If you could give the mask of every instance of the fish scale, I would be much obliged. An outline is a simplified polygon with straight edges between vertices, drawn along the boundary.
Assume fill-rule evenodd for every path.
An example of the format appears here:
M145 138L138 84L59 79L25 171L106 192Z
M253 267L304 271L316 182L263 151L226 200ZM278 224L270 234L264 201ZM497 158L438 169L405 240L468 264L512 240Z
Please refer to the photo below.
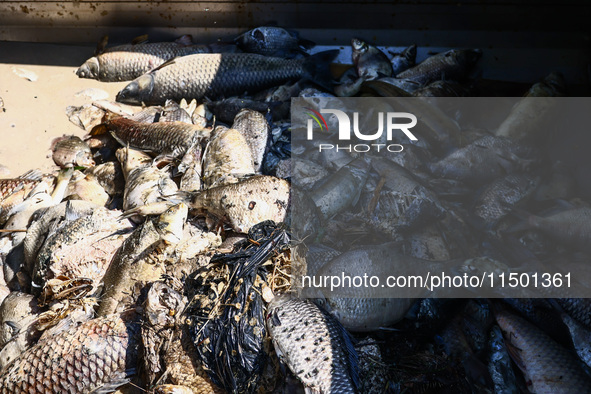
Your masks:
M358 380L357 371L357 356L347 332L337 320L333 318L310 301L286 296L282 296L274 299L269 305L270 315L268 322L269 330L276 350L281 359L286 362L292 372L309 388L325 393L357 393Z
M139 336L139 325L134 319L134 315L112 315L107 317L94 319L49 337L43 338L5 369L0 377L0 393L56 393L60 392L79 393L87 393L99 389L113 389L127 382L132 373L137 355L137 348Z

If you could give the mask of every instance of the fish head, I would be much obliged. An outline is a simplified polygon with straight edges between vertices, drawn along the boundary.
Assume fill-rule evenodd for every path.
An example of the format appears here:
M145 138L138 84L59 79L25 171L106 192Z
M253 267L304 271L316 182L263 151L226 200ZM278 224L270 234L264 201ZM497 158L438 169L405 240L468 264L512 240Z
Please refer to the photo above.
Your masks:
M88 59L84 64L77 69L76 74L79 78L97 79L99 75L99 63L97 57L93 57Z
M351 45L353 50L353 52L363 53L367 51L369 47L367 43L359 39L355 38L354 37L351 41Z
M92 152L89 150L82 150L78 152L76 156L75 161L78 166L87 167L94 167L96 163L93 159Z
M145 74L131 82L117 94L116 101L128 104L141 104L149 98L152 92L154 85L154 78L152 74Z

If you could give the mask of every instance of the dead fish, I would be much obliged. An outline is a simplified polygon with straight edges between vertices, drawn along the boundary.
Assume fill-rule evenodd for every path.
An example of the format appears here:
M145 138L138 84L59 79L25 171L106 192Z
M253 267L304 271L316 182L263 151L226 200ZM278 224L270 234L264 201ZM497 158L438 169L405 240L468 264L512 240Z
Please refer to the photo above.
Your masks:
M358 367L358 358L349 335L339 322L310 301L294 298L288 295L284 295L273 299L268 308L267 324L276 352L280 359L284 361L300 381L309 389L324 393L355 393L359 384Z
M358 76L366 79L367 80L373 80L382 77L391 77L393 72L391 63L388 57L379 49L357 38L353 38L351 41L352 51L352 60L357 70Z
M3 393L30 392L36 393L53 392L70 392L89 393L98 390L113 391L118 387L127 383L136 372L136 365L139 343L139 324L134 312L123 315L112 315L107 317L94 319L54 335L42 339L2 371L0 378L0 385Z
M185 108L182 108L180 104L172 100L167 100L162 111L158 120L160 122L181 122L191 124L193 123L191 115Z
M95 209L90 215L78 218L72 221L67 221L49 235L40 249L31 273L32 279L32 290L34 294L39 294L47 280L60 276L71 278L82 277L92 279L96 287L103 276L114 254L128 236L132 228L130 221L121 221L119 212L100 207Z
M117 101L132 104L162 104L166 99L181 100L182 98L199 100L206 96L215 99L244 93L245 91L254 92L293 80L307 78L330 89L332 77L327 66L339 52L335 50L317 53L305 59L289 59L267 57L254 54L200 54L184 56L168 62L133 81L117 94ZM245 74L245 69L250 71Z
M130 171L127 177L123 198L123 209L126 211L152 203L164 200L164 196L173 195L178 189L176 183L171 179L167 169L159 169L155 166L150 165L136 168Z
M526 174L510 174L496 180L485 188L475 202L474 213L488 228L492 228L499 220L511 211L511 206L516 205L530 197L535 190L539 182L539 178L535 178Z
M177 244L183 239L183 230L188 214L188 206L182 202L169 208L163 213L159 217L156 224L156 228L159 233L161 238L165 243L172 244Z
M90 58L81 66L77 69L76 74L81 78L97 79L104 82L127 81L134 79L169 60L178 56L183 56L198 53L209 52L206 47L194 45L190 36L186 35L173 42L149 43L143 43L123 45L110 48Z
M236 116L232 125L232 129L239 131L244 137L251 150L255 172L260 174L265 152L267 148L270 131L270 127L264 115L260 112L248 109L242 109Z
M279 27L274 27L264 26L255 28L240 35L234 40L238 47L245 52L258 54L266 56L277 57L292 57L296 54L301 51L300 45L306 45L309 49L314 45L309 41L300 39L297 33L291 32Z
M41 312L41 310L34 296L16 291L12 291L5 299L0 307L0 371L4 370L6 366L19 357L25 350L34 345L41 335L35 324Z
M96 166L92 168L89 174L100 184L109 196L113 196L122 195L125 185L125 181L120 163L116 161L110 161Z
M494 385L495 393L515 393L519 391L514 371L511 363L511 359L504 341L502 332L498 325L494 325L490 332L488 366L489 372Z
M359 199L360 194L366 181L368 176L370 163L364 158L359 158L352 161L340 169L335 173L326 177L324 182L320 182L320 185L316 184L311 192L310 196L319 210L325 220L332 218L336 214L345 210L355 205Z
M128 146L136 149L153 153L162 157L179 158L185 154L188 148L192 146L195 142L209 137L210 130L190 124L179 122L168 122L147 124L116 116L110 119L93 129L90 134L93 136L99 135L109 131L114 138L123 146Z
M75 107L77 106L68 106L66 109L66 114L70 122L77 126L86 131L90 131L94 127L101 123L103 119L105 112L104 110L99 108L92 104L84 104L86 105Z
M392 75L395 76L404 71L415 65L417 53L417 47L414 43L408 47L404 49L401 53L395 53L391 60L393 71Z
M416 91L421 88L422 84L409 79L403 79L388 77L383 77L378 79L364 82L362 86L370 89L382 97L406 97L411 95Z
M522 318L503 310L496 310L495 315L498 323L503 333L510 355L524 374L527 384L531 391L538 393L555 393L586 392L591 391L591 379L582 368L580 362L574 354L561 346L539 329Z
M210 102L206 104L210 111L215 115L216 119L229 125L232 124L237 114L244 109L248 109L266 114L270 111L274 119L279 120L275 116L275 109L282 104L279 102L263 102L247 98L231 97L220 101Z
M493 136L485 136L464 147L460 148L438 161L429 165L430 171L436 176L459 180L474 185L480 185L490 182L499 177L528 167L537 161L536 150L527 146L518 144L506 138Z
M560 306L566 313L577 321L582 324L589 329L591 329L591 299L585 298L557 298L556 301Z
M429 57L419 64L402 72L396 76L398 78L411 80L419 83L425 85L438 80L462 80L466 78L468 74L482 55L482 51L475 49L462 50L454 49Z
M75 171L68 185L68 190L64 198L68 198L87 201L94 203L100 206L105 206L111 198L103 187L91 173L86 175L79 171Z
M226 222L237 232L248 232L251 227L263 221L270 220L280 224L286 220L290 199L290 186L288 182L282 179L271 176L256 175L236 183L211 188L200 192L180 192L169 198L186 202L191 209L202 210L217 219ZM161 214L170 206L174 204L169 201L159 203L153 203L125 212L124 217L135 215Z
M591 331L582 324L573 318L567 313L562 310L562 308L558 308L561 312L561 318L564 323L569 329L571 339L575 349L581 360L584 361L587 366L591 366L591 350L590 346L591 342Z
M91 167L95 165L90 148L87 144L78 137L73 135L71 136L64 136L53 141L52 146L53 155L52 156L53 161L61 168L72 167Z
M177 167L178 171L183 174L180 181L179 190L183 191L192 192L200 191L202 188L202 172L203 174L202 159L203 149L200 143L196 143L188 149L181 161Z
M590 243L591 237L591 208L585 207L570 207L559 212L543 217L534 215L514 209L513 212L522 217L523 221L509 228L508 231L514 232L532 229L540 231L544 234L556 241L566 245L570 245L578 249L588 251L591 247Z
M244 135L237 130L228 128L223 126L219 126L215 128L210 141L205 149L203 161L203 170L202 177L205 188L213 187L238 182L240 179L255 173L253 155L249 145Z
M461 97L468 96L471 90L465 86L454 81L442 80L444 81L435 81L413 92L412 95L416 97Z

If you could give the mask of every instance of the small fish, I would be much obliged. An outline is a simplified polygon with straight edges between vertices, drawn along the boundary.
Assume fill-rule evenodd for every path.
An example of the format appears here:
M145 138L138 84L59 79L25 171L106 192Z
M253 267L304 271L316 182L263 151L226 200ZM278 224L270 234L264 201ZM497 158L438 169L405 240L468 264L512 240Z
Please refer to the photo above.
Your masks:
M125 315L113 315L88 321L51 336L43 338L2 371L0 378L1 393L29 392L34 393L57 392L91 392L102 389L112 391L128 382L136 372L136 362L139 345L139 324L133 312Z
M403 50L401 53L395 53L391 60L393 71L392 76L397 76L397 75L415 65L417 53L417 47L414 43L412 45Z
M277 57L292 57L296 54L301 51L300 45L305 44L310 48L314 44L306 40L301 40L296 33L291 32L279 27L274 27L265 26L258 27L242 34L235 39L235 43L245 52L258 54L266 56Z
M116 116L93 128L90 134L93 136L99 135L109 131L114 138L123 146L128 146L136 149L153 153L162 157L180 158L185 154L188 148L192 146L195 142L209 137L210 130L201 127L181 122L162 122L148 124L131 120L123 117Z
M233 129L229 129L223 126L219 126L215 128L211 138L204 152L202 177L205 188L220 186L226 184L238 182L242 178L254 174L255 170L253 156L251 149L244 135L237 130Z
M530 390L537 393L550 393L591 392L591 379L581 367L581 363L573 352L564 348L538 328L522 318L504 310L495 310L495 317L503 333L507 347L512 358L521 370L525 376L526 382Z
M276 352L280 359L284 361L296 376L308 389L323 393L355 393L359 384L358 367L358 357L348 334L338 321L310 301L294 298L288 295L273 298L268 308L267 324Z
M330 89L332 84L332 79L328 65L336 57L338 50L317 53L304 59L288 59L269 57L253 54L199 54L180 57L168 62L133 81L117 94L117 101L130 104L162 104L167 99L180 100L184 98L202 100L205 96L214 99L250 92L256 92L275 85L304 78L309 79L320 85Z
M93 167L95 163L92 157L92 153L88 144L83 141L78 137L73 135L71 136L64 136L53 141L52 146L52 159L60 168L75 167Z
M438 80L464 80L481 56L482 52L476 49L472 49L462 50L454 49L429 57L419 64L400 73L396 76L397 78L411 80L419 83L425 85Z
M367 80L374 80L383 77L391 77L393 73L392 65L388 57L379 49L357 38L353 38L351 41L352 49L352 60L357 70L358 76Z
M159 216L156 224L156 228L164 242L168 244L177 244L183 239L183 230L188 214L188 206L182 202L169 208Z
M90 58L81 66L76 71L77 76L81 78L97 79L104 82L128 81L136 78L169 60L178 56L183 56L198 53L209 52L208 48L201 46L193 45L190 36L186 35L174 42L148 43L145 42L136 44L116 46L103 51L95 56Z
M251 150L255 172L260 173L263 162L265 151L266 153L270 132L270 127L264 115L260 112L248 109L242 109L236 116L232 125L232 129L239 131L244 137Z

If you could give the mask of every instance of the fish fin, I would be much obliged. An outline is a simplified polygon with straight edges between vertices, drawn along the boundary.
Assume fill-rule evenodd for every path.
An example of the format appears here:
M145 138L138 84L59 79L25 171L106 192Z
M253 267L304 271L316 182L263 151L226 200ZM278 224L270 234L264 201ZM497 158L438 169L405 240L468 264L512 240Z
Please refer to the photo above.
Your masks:
M130 382L131 378L129 377L117 377L112 380L96 388L89 392L89 394L105 394L115 392L120 387ZM135 369L133 373L128 374L131 375L135 374ZM126 373L127 375L127 370Z
M132 39L131 44L134 45L143 44L148 42L148 35L146 34L135 37L135 38Z
M328 50L330 51L325 51L314 54L304 60L303 66L306 71L305 77L320 86L330 91L333 91L333 77L330 70L330 65L339 53L339 50Z
M152 73L165 67L171 65L175 63L176 59L177 58L173 58L168 60L162 64L156 67L149 71L149 73Z
M42 172L38 169L32 169L34 170L30 170L23 174L17 177L19 179L26 180L30 180L34 181L41 180L42 176Z
M309 50L316 46L316 43L310 40L299 38L298 45L302 48L306 50Z
M94 56L97 56L103 53L104 53L106 46L108 42L109 37L108 35L104 35L98 43L94 53Z
M405 57L408 61L410 61L414 63L416 61L417 51L417 44L413 44L408 47L402 51L401 55Z
M186 34L176 39L174 42L180 44L184 46L189 46L193 45L192 35Z

